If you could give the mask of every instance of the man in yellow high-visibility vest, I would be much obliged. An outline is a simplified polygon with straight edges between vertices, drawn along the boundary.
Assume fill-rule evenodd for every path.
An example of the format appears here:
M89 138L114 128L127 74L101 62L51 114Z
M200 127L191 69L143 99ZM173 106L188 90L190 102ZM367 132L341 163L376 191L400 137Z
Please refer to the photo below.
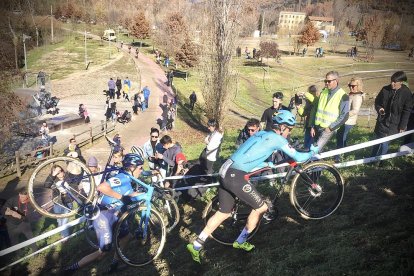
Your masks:
M311 125L311 135L315 140L319 148L319 151L322 152L322 149L338 128L346 122L349 116L349 97L343 89L339 87L339 74L335 71L331 71L327 73L324 81L325 87L321 92L315 114L314 121Z

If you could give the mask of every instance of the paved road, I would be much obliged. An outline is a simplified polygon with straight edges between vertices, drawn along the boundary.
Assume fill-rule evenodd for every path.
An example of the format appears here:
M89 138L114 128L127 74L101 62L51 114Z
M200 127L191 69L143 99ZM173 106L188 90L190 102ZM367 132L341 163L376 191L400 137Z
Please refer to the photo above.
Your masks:
M128 150L133 145L142 146L149 137L149 132L151 127L158 127L156 119L161 118L161 109L159 105L162 101L163 95L166 91L171 99L173 97L173 93L170 87L165 84L167 80L163 70L154 62L152 58L140 53L138 60L133 57L136 62L137 69L141 74L141 87L148 85L151 91L149 103L149 109L138 115L133 115L131 122L125 125L119 124L116 125L116 130L121 136L122 145ZM79 104L82 103L86 105L91 117L91 125L87 124L64 130L52 133L52 135L56 135L59 143L65 143L75 133L79 133L87 129L92 125L97 125L104 117L104 109L105 97L102 93L90 95L84 92L76 95L67 95L61 99L59 106L61 110L60 114L77 113ZM101 165L105 163L109 153L109 148L105 139L101 139L88 149L83 148L82 152L86 159L91 156L97 157ZM7 198L17 189L26 185L30 174L25 174L16 187L16 183L2 183L0 197ZM127 109L131 110L132 102L127 102L122 100L117 103L118 110L123 110ZM82 73L95 75L100 79L104 74L106 79L109 71L102 68L103 70ZM128 50L126 45L123 47L124 54L128 55ZM84 84L84 91L88 91L89 84ZM133 87L139 88L139 84L133 82ZM101 86L106 88L106 83ZM79 85L79 83L73 83L73 85ZM8 188L4 189L7 184Z

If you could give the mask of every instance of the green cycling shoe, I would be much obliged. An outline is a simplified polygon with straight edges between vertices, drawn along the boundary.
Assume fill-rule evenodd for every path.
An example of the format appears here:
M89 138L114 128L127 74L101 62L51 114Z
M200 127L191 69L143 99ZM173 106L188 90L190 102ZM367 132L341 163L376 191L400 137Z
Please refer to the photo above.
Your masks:
M236 241L233 244L233 248L240 249L242 249L248 252L252 251L255 247L254 245L249 243L248 241L244 242L241 244Z
M187 249L190 253L193 260L198 263L201 264L200 254L200 250L196 250L194 247L194 245L190 243L186 247Z

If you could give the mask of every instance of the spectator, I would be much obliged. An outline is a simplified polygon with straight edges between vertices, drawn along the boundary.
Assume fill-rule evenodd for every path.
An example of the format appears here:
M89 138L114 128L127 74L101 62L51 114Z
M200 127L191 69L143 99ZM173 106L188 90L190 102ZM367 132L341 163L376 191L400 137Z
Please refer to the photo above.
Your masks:
M164 62L165 67L167 67L168 68L170 63L170 59L168 54L167 56L166 54Z
M170 107L168 103L167 105L161 105L162 112L161 117L162 115L162 120L161 131L165 131L167 130L168 116L169 111Z
M139 49L137 46L135 53L135 58L139 59L138 58L139 54Z
M323 47L320 47L319 50L319 57L323 57L324 53Z
M124 83L123 88L123 98L129 102L130 101L129 99L128 92L129 94L130 86L127 84L129 83Z
M148 108L149 106L149 98L151 93L149 88L147 87L149 86L145 86L142 91L143 91L143 93L145 104L145 108Z
M112 118L113 109L112 111L110 99L108 96L107 99L105 103L105 113L106 121L110 121L108 120Z
M93 175L94 181L96 186L97 186L105 180L102 178L103 174L101 173L102 169L99 165L99 163L96 157L92 156L91 156L86 163L88 168ZM89 195L90 189L90 182L89 177L85 177L80 183L78 187L78 189L84 193L85 195Z
M374 131L376 138L381 138L398 133L404 132L406 130L411 111L413 107L413 102L412 93L408 87L403 83L407 81L407 77L404 71L396 71L391 77L391 84L383 87L375 99L375 108L378 114L376 125ZM389 142L385 142L374 146L372 152L372 156L387 154Z
M37 78L38 78L38 81L42 87L43 85L44 87L45 83L46 75L44 71L43 70L43 69L39 71Z
M347 146L347 138L348 134L352 128L352 127L356 125L359 111L365 96L363 92L363 83L361 78L351 78L350 82L349 82L348 86L350 90L349 97L349 103L350 107L349 116L348 120L338 130L336 135L337 143L337 149ZM335 158L335 162L339 163L341 160L338 154Z
M124 86L125 84L128 85L129 89L131 89L131 82L127 76L124 81Z
M252 55L253 55L252 58L255 59L256 58L256 54L257 52L256 48L253 48Z
M302 51L302 57L304 57L306 55L307 49L305 46Z
M260 121L254 118L252 118L248 120L245 126L240 132L236 141L236 146L237 148L242 144L249 138L260 130Z
M250 51L249 51L247 46L246 45L245 51L246 59L250 59Z
M76 140L75 138L71 138L69 141L69 143L68 147L64 150L64 154L65 156L69 156L74 158L78 158L80 160L84 163L87 163L81 153L81 151L77 144L76 145Z
M303 102L303 98L300 102L295 102L295 107L296 105L298 115L305 118L304 127L305 132L304 137L304 149L309 150L311 145L315 141L311 135L311 124L314 120L314 116L316 113L316 109L318 105L318 100L320 95L320 91L318 91L316 85L312 85L308 87L308 91L303 95L305 98L305 102Z
M110 78L110 80L108 82L108 90L110 99L114 99L115 97L115 92L116 84L114 80L112 79L114 78Z
M167 121L166 129L168 130L172 130L173 129L176 115L176 111L174 107L169 103L166 105L168 106Z
M144 111L145 111L146 107L145 99L143 91L142 90L139 94L139 96L141 103L141 110Z
M223 137L223 135L220 131L218 122L214 119L210 119L207 124L208 130L211 132L206 137L204 141L206 145L199 158L199 160L202 170L202 174L213 174L213 166L219 155L219 152Z
M162 101L164 105L168 104L168 97L167 92L164 92L163 99Z
M61 195L61 203L57 203L53 204L53 212L56 214L64 214L69 212L73 207L73 200L67 193L66 189L62 187L70 184L65 180L66 176L66 172L61 166L57 165L53 165L51 169L51 173L46 179L44 184L46 188L51 188L52 185L56 185L57 189ZM68 223L69 218L62 218L57 220L59 227ZM60 232L62 239L70 235L70 229L66 229Z
M84 104L80 104L79 107L79 116L83 118L85 121L85 123L90 123L90 119L89 114L87 110L85 105Z
M181 145L177 142L173 144L171 136L165 135L159 140L165 150L163 153L156 153L155 156L158 159L163 161L167 164L164 168L166 172L166 176L171 176L180 174L184 167L187 161L185 156L182 151Z
M39 131L39 132L41 136L42 144L43 146L47 146L49 143L50 137L49 135L50 131L46 122L43 122L41 127Z
M11 241L11 245L15 245L19 243L19 235L22 234L28 239L33 238L33 234L30 221L32 218L35 212L29 201L29 196L28 196L26 188L20 188L17 196L14 196L8 199L2 208L1 213L7 220L6 224L7 224L8 233ZM34 252L37 250L36 244L31 244L30 246Z
M7 220L5 216L1 213L0 214L0 250L2 250L11 246L11 243L7 228ZM4 206L5 200L1 199L0 204L1 207L0 208Z
M167 75L167 86L172 86L173 82L174 74L173 70L172 70L168 72Z
M409 60L411 61L413 59L414 55L414 47L412 47L408 56Z
M117 76L116 84L117 92L116 90L117 99L120 99L121 92L122 86L122 82L120 78L118 77Z
M236 49L236 53L237 57L241 57L241 52L242 50L240 46L239 45Z
M324 81L325 87L321 92L315 114L314 120L311 124L311 136L314 138L318 145L320 153L323 149L323 148L332 136L336 130L344 124L348 118L349 114L349 97L343 89L339 87L339 74L335 71L331 71L326 74L326 78Z
M319 53L320 48L316 48L315 53L315 57L318 58L319 56L320 51Z
M193 111L195 103L197 102L197 96L194 90L191 95L189 97L190 103L190 107L191 111Z
M414 128L414 106L413 107L411 110L411 112L407 125L407 131L409 130L413 130ZM414 142L414 134L409 134L411 135L406 135L403 142L403 145L408 144ZM414 99L414 94L412 94L412 104L414 105Z
M148 141L143 145L144 157L144 158L148 160L149 168L153 170L157 168L158 167L162 167L166 164L163 164L162 160L158 159L155 158L156 154L159 153L163 154L164 150L164 149L159 139L159 130L156 128L151 128L150 133L150 137Z
M116 133L113 138L113 140L115 143L114 147L114 151L118 152L119 151L123 150L123 148L121 144L121 135L118 133Z
M288 108L282 105L283 97L283 93L281 92L275 92L273 95L273 105L265 110L262 115L261 120L262 129L268 130L272 130L273 121L272 120L273 114L277 111L282 109L283 110L288 110Z
M141 101L140 97L138 93L137 92L134 96L133 101L134 102L133 106L133 110L134 114L138 114L138 110L141 109Z

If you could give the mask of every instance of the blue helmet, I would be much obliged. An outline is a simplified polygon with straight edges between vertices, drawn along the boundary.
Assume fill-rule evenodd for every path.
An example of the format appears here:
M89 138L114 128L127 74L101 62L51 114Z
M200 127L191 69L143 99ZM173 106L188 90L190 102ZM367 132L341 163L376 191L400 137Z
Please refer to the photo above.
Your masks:
M296 122L294 115L289 111L287 110L280 110L276 112L275 112L272 117L273 125L274 126L280 125L295 126Z
M122 161L123 167L126 168L127 168L133 165L136 166L140 166L144 164L144 160L141 155L134 153L129 153L125 155Z

